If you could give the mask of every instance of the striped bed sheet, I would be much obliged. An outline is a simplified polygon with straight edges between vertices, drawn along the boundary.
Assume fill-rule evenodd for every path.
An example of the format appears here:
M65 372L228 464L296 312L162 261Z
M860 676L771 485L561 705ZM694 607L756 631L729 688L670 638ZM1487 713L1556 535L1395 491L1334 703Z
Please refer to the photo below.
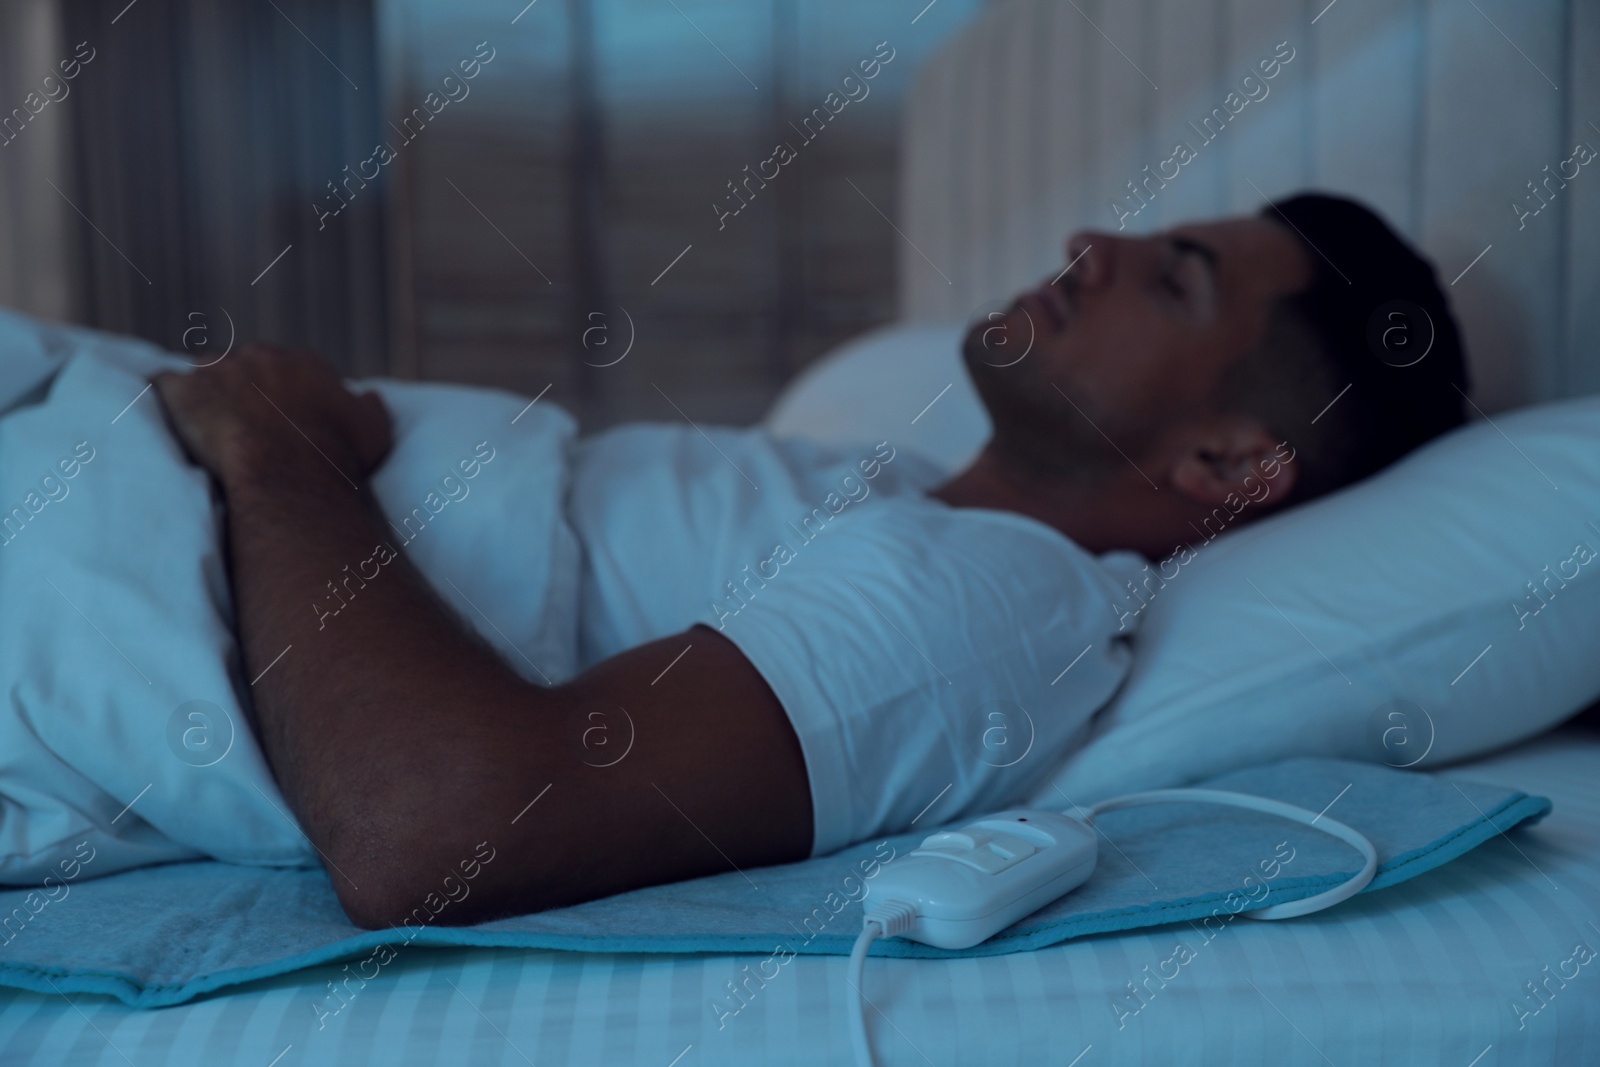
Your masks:
M1110 1064L1453 1064L1459 1067L1594 1062L1600 1055L1600 802L1600 735L1569 728L1498 756L1444 772L1547 794L1556 806L1543 824L1496 839L1441 869L1314 916L1281 923L1234 922L1207 939L1188 924L1083 939L1032 952L951 960L869 959L866 977L874 1045L881 1065L1041 1064L1082 1067ZM843 957L797 957L741 1003L724 986L766 956L603 955L504 949L419 949L403 955L330 1015L330 987L343 973L331 965L244 986L171 1008L139 1011L106 997L0 990L0 1064L298 1067L315 1064L498 1065L592 1064L691 1067L704 1064L850 1064L847 1019L851 996Z

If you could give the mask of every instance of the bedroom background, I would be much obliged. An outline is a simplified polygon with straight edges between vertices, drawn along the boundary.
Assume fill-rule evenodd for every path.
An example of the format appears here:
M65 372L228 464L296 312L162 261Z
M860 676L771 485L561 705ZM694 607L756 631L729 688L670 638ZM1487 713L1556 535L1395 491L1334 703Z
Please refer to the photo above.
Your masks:
M1115 229L1114 200L1126 200L1130 232L1260 207L1263 195L1309 184L1353 192L1374 204L1437 261L1467 331L1478 402L1485 412L1600 389L1600 366L1579 342L1596 328L1597 261L1570 235L1596 232L1600 196L1571 155L1573 142L1600 137L1588 105L1600 85L1596 17L1581 3L1344 0L1337 21L1319 0L1085 0L1081 3L908 0L854 6L842 0L240 0L11 0L0 20L0 305L143 337L177 351L220 352L228 336L310 346L352 374L451 380L553 394L589 431L640 417L748 423L763 417L784 384L839 342L892 320L962 321L1059 261L1062 236L1081 224ZM1272 54L1288 22L1311 24L1271 95L1142 209L1129 184L1171 164L1163 141L1207 113L1259 57ZM880 44L894 57L851 91L841 79ZM441 84L482 43L490 59L471 80ZM944 50L917 112L905 98L929 58ZM821 134L801 125L833 92L840 111ZM78 75L46 91L41 80L66 61ZM796 142L795 159L775 163L778 140ZM1512 225L1517 202L1538 214Z
M899 123L904 95L921 60L982 8L981 0L939 0L909 26L903 4L727 0L678 5L668 0L330 0L139 0L136 19L127 0L19 0L0 8L0 99L8 116L83 41L93 56L38 114L12 121L0 146L0 305L142 337L176 351L221 352L228 336L313 347L352 374L453 380L553 395L590 430L635 418L677 418L663 395L696 421L755 422L792 374L836 343L894 317ZM843 91L840 81L883 40L892 57L865 86ZM833 90L852 96L823 132L796 129ZM747 175L772 172L774 142L790 141L798 152L765 187ZM764 201L731 216L734 181ZM490 58L469 81L458 76L482 41ZM442 100L405 124L432 91ZM372 151L381 141L395 157L379 165Z

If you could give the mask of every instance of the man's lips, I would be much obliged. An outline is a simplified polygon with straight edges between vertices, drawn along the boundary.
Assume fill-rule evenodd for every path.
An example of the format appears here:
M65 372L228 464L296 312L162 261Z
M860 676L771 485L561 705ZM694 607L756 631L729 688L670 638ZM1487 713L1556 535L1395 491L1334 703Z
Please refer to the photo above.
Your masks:
M1047 333L1054 333L1064 329L1074 316L1071 302L1058 284L1051 282L1047 282L1024 294L1018 301L1019 305L1030 304L1042 311L1045 321L1039 324Z

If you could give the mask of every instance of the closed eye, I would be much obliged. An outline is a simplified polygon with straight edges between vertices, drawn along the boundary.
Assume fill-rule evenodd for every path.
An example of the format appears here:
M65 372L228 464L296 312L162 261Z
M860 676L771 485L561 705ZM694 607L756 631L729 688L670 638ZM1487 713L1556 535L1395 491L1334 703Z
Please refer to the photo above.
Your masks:
M1168 243L1167 250L1158 279L1160 285L1173 296L1181 301L1186 295L1185 287L1179 282L1177 274L1182 264L1185 251L1176 240Z
M1217 255L1211 247L1186 235L1177 235L1167 241L1167 250L1158 284L1200 319L1210 318L1215 302ZM1194 270L1185 271L1193 263L1199 263L1198 277Z

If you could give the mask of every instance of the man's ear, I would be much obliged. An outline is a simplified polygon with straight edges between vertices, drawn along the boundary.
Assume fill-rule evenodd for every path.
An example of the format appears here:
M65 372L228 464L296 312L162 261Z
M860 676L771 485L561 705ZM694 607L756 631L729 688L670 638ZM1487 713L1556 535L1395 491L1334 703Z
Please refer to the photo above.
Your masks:
M1291 492L1297 478L1298 466L1291 449L1285 454L1278 442L1262 423L1250 418L1227 418L1216 423L1194 438L1175 458L1169 470L1168 483L1181 494L1209 507L1224 505L1230 494L1257 504L1274 497L1274 506Z

